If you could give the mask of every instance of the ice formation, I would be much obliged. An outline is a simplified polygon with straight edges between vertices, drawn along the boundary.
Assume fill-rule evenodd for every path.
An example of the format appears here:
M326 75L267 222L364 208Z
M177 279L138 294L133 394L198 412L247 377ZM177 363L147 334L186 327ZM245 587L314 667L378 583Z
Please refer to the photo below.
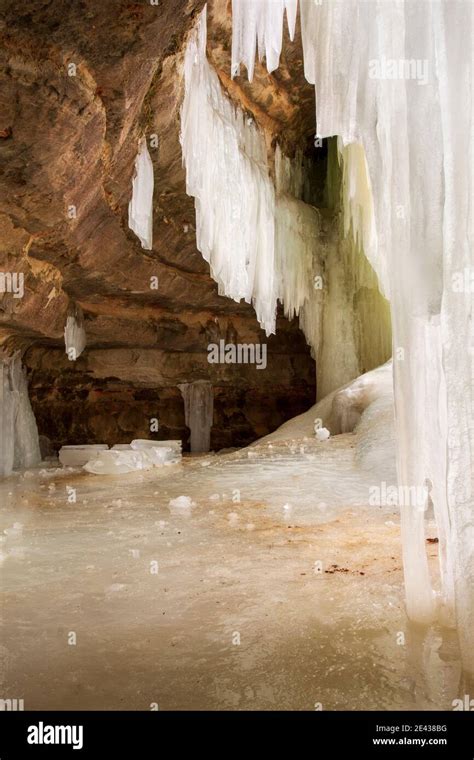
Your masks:
M59 460L63 466L82 466L86 471L96 474L121 474L178 462L181 457L181 441L177 440L165 441L157 441L145 439L135 439L129 444L114 444L110 450L107 444L83 444L62 446L59 452Z
M246 65L249 81L253 80L254 65L257 48L260 60L265 56L268 71L271 72L278 67L282 43L283 19L286 10L290 39L294 38L297 10L297 0L272 0L271 4L258 0L251 2L244 0L244 2L233 2L232 60L232 76L240 74L240 62Z
M474 426L472 407L473 355L465 347L471 341L473 289L456 290L451 286L457 273L471 271L469 194L472 170L470 136L471 71L469 59L472 7L470 3L422 2L370 3L354 0L318 4L301 0L300 7L305 74L308 81L315 84L317 133L322 137L338 135L343 166L346 220L377 273L384 293L390 298L393 330L397 453L399 486L417 487L429 480L439 535L444 610L455 610L465 667L474 673L474 565L473 474ZM251 74L256 38L260 51L269 50L268 67L273 69L280 53L282 13L272 14L274 4L268 0L233 0L233 72L243 60ZM412 620L433 621L435 606L426 558L423 511L402 504L402 535L407 611ZM380 73L387 60L397 75L388 77Z
M185 415L185 422L191 432L190 442L191 452L196 453L209 451L210 447L210 435L213 419L213 394L212 385L206 381L194 381L196 382L181 384L178 386L184 399Z
M393 406L393 399L392 384L393 386L392 372L393 364L391 360L385 364L361 376L344 387L336 391L332 396L330 415L328 421L328 425L334 434L352 432L361 420L361 416L368 406L381 396L390 397Z
M181 495L169 501L169 509L172 511L189 510L196 506L195 502L188 496L184 495Z
M77 445L70 445L62 446L58 456L60 463L64 466L73 466L80 467L84 465L94 456L97 451L109 449L107 444L79 444Z
M135 165L135 171L132 184L132 196L129 206L129 227L137 236L140 240L142 247L147 250L152 250L153 218L153 200L154 178L153 166L145 137L140 139Z
M206 59L206 8L188 42L185 57L185 95L181 115L181 144L186 171L187 193L195 197L197 246L210 266L211 274L218 284L220 293L238 301L242 299L253 304L259 323L268 335L275 332L277 298L284 302L287 315L297 315L312 291L314 247L319 231L319 216L316 210L286 193L292 184L293 195L301 191L303 177L292 177L290 165L279 155L277 159L277 198L273 182L269 176L265 138L254 122L233 105L222 90L216 73ZM216 161L209 161L209 155L215 156Z
M392 352L388 308L378 290L377 279L365 256L339 239L336 220L330 236L327 230L322 235L320 214L313 204L314 191L308 179L308 161L299 149L291 161L277 147L274 156L274 180L270 177L266 140L254 122L233 105L221 88L217 75L206 59L206 14L204 10L189 40L185 57L185 93L181 115L181 141L188 193L195 197L197 246L209 264L220 293L238 301L242 298L253 305L260 324L267 334L274 333L277 302L282 302L287 318L296 316L316 359L318 395L322 396L387 359ZM378 327L367 341L367 334L375 313ZM285 3L277 2L270 13L283 14ZM325 272L324 289L317 289L315 283ZM296 10L296 3L290 2L285 7ZM341 349L334 351L335 340ZM331 159L337 164L337 152ZM264 23L271 24L270 14Z
M82 312L77 306L73 312L67 316L65 330L64 328L65 351L71 361L76 361L83 351L86 345L86 335L84 327L84 321Z
M153 468L154 464L146 452L129 450L101 450L96 452L84 466L85 471L94 474L120 475L141 470L149 470Z
M268 176L265 142L255 124L247 123L242 112L237 111L221 89L218 76L206 60L206 9L203 10L196 29L191 35L185 54L185 95L181 115L181 141L186 173L187 193L195 197L197 246L210 266L212 276L218 283L220 293L238 301L243 298L253 303L258 319L268 334L274 331L274 310L275 294L273 251L274 223L274 188ZM208 160L211 155L216 157L216 161Z
M20 353L16 352L13 356L1 355L0 360L1 377L0 388L0 474L7 477L15 468L30 467L38 463L41 459L37 426L29 399L26 377L22 366Z
M315 436L317 440L321 442L329 439L330 435L330 431L326 428L324 427L320 427L315 430Z
M386 483L387 488L396 489L397 480L396 465L396 450L394 416L394 399L391 361L363 375L329 394L304 413L284 423L277 430L253 444L252 448L267 446L274 450L284 443L296 454L301 440L310 440L314 431L327 429L331 435L340 435L344 422L351 421L347 431L354 434L353 441L350 445L354 452L354 458L351 466L361 475L368 472L373 486L380 486L382 481ZM337 455L334 462L342 470L344 464ZM367 488L366 497L371 494ZM318 473L318 479L324 476ZM324 477L330 477L327 472Z
M133 439L130 445L131 449L136 450L164 447L170 449L179 457L181 456L182 448L182 444L181 440L168 440L158 441L146 439Z
M160 467L167 464L172 464L178 461L182 455L177 453L176 447L163 445L145 445L135 447L122 445L118 445L109 450L97 450L84 466L85 471L95 474L119 475L142 470L150 470L154 467ZM145 443L154 443L149 441Z
M355 450L355 464L362 470L373 473L378 482L383 481L395 486L397 482L396 461L396 448L393 388L391 380L391 369L385 373L388 382L384 382L383 376L379 376L380 382L375 393L371 390L369 403L362 412L354 431L357 435Z
M308 439L318 430L327 430L331 436L342 434L343 430L355 434L355 462L358 468L372 472L378 478L383 477L393 485L396 481L396 452L394 422L394 399L392 369L392 362L389 361L330 393L304 413L284 423L275 431L250 446L253 448L261 444L272 446L282 442L292 442L296 452L298 441Z

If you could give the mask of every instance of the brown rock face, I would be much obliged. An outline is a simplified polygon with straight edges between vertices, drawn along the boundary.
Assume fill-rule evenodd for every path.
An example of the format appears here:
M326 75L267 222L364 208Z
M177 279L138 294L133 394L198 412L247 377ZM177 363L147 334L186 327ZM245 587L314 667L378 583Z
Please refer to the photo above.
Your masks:
M187 437L178 383L208 378L214 386L214 424L211 441L212 448L243 445L268 432L315 402L315 367L297 323L279 317L277 335L265 340L251 307L219 296L206 263L196 248L193 200L186 195L179 140L179 110L182 97L182 58L187 35L203 2L191 0L171 0L155 5L114 0L61 2L3 0L0 10L0 271L24 274L24 297L5 292L0 307L0 340L9 348L22 348L29 373L31 398L40 431L55 447L74 442L127 442L134 437L150 437L150 418L160 418L158 438ZM230 81L230 3L217 0L209 6L209 56L230 96L253 114L271 141L276 137L290 145L304 144L314 132L313 89L304 83L298 46L273 77L258 68L252 86L243 77ZM154 167L154 250L144 251L128 226L128 205L138 140L142 134L158 136L158 146L150 151ZM207 344L221 340L268 343L268 366L264 371L247 365L210 365L207 361ZM77 303L84 315L88 346L77 362L70 362L64 352L63 330L69 308Z

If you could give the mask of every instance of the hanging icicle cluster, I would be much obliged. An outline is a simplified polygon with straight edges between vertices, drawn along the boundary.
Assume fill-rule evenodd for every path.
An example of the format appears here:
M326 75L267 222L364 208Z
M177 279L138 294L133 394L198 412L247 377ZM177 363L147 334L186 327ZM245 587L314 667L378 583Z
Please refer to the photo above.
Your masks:
M187 193L195 197L197 246L210 266L211 274L219 285L219 293L238 301L242 299L253 304L259 323L268 335L275 332L277 300L282 302L289 317L300 314L310 299L314 274L313 270L319 232L319 214L315 208L298 200L302 192L302 177L292 176L291 164L278 154L276 164L276 192L268 171L266 142L255 123L234 106L222 90L216 73L206 59L206 8L188 42L185 58L185 94L181 116L181 143L186 171ZM314 347L314 334L308 321L307 341Z

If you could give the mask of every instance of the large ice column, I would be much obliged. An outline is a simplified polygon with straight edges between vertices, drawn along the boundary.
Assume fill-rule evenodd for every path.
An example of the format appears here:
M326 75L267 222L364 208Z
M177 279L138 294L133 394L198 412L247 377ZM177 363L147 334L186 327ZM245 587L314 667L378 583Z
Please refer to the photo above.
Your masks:
M442 409L443 449L439 448L439 457L446 469L446 481L437 483L447 501L447 510L439 510L446 526L443 531L447 543L446 572L454 575L456 611L460 639L464 660L472 675L474 671L474 356L474 271L472 229L474 163L472 141L472 66L467 65L466 56L472 41L473 4L463 7L444 4L434 14L433 23L436 47L443 149L443 188L444 202L441 221L443 234L443 277L445 285L442 294L438 335L441 353L440 390L439 403Z
M10 475L13 469L24 467L31 467L41 460L37 426L28 396L26 376L22 367L20 354L16 353L12 356L0 356L0 475L5 476Z
M82 311L79 307L75 307L67 317L64 331L65 347L65 351L70 361L76 361L86 346L86 336Z
M212 385L207 381L202 380L189 383L185 383L178 386L184 399L185 413L185 422L191 432L190 447L192 453L207 452L210 448L210 433L213 421L213 392Z
M315 84L317 133L321 136L339 135L346 183L345 204L348 222L361 241L391 303L394 352L394 371L399 485L411 487L430 483L441 545L442 603L445 613L455 607L465 666L474 673L474 552L472 364L474 355L466 349L471 340L473 300L471 247L472 241L469 200L472 191L471 102L472 72L471 55L472 4L417 0L390 2L348 0L317 3L301 0L300 9L306 79ZM411 619L432 621L435 610L425 551L423 512L407 503L402 506L402 532L407 609ZM243 0L233 0L234 41L233 68L251 55L254 44L251 33L252 5ZM272 40L271 69L275 64L279 37L265 26L260 13L254 30L262 50Z
M137 236L140 240L142 247L147 250L152 250L153 222L153 200L154 178L153 166L145 137L142 137L139 143L138 153L136 158L134 175L132 183L132 197L129 204L129 227Z

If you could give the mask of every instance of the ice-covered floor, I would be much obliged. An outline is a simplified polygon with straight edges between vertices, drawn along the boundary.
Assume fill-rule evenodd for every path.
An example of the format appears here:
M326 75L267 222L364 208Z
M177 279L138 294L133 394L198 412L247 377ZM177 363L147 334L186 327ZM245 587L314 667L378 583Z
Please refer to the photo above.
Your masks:
M461 673L455 633L446 629L413 627L407 623L403 607L398 509L368 506L368 489L375 481L371 468L360 469L361 434L345 433L320 444L305 433L311 414L257 445L235 453L185 458L180 464L125 476L96 476L77 470L39 469L13 475L0 485L3 570L2 698L24 698L25 709L120 709L149 710L154 703L161 709L313 709L320 704L325 710L386 709L448 709L460 690ZM195 504L188 508L169 504L179 496L188 496ZM427 545L435 568L437 544Z

